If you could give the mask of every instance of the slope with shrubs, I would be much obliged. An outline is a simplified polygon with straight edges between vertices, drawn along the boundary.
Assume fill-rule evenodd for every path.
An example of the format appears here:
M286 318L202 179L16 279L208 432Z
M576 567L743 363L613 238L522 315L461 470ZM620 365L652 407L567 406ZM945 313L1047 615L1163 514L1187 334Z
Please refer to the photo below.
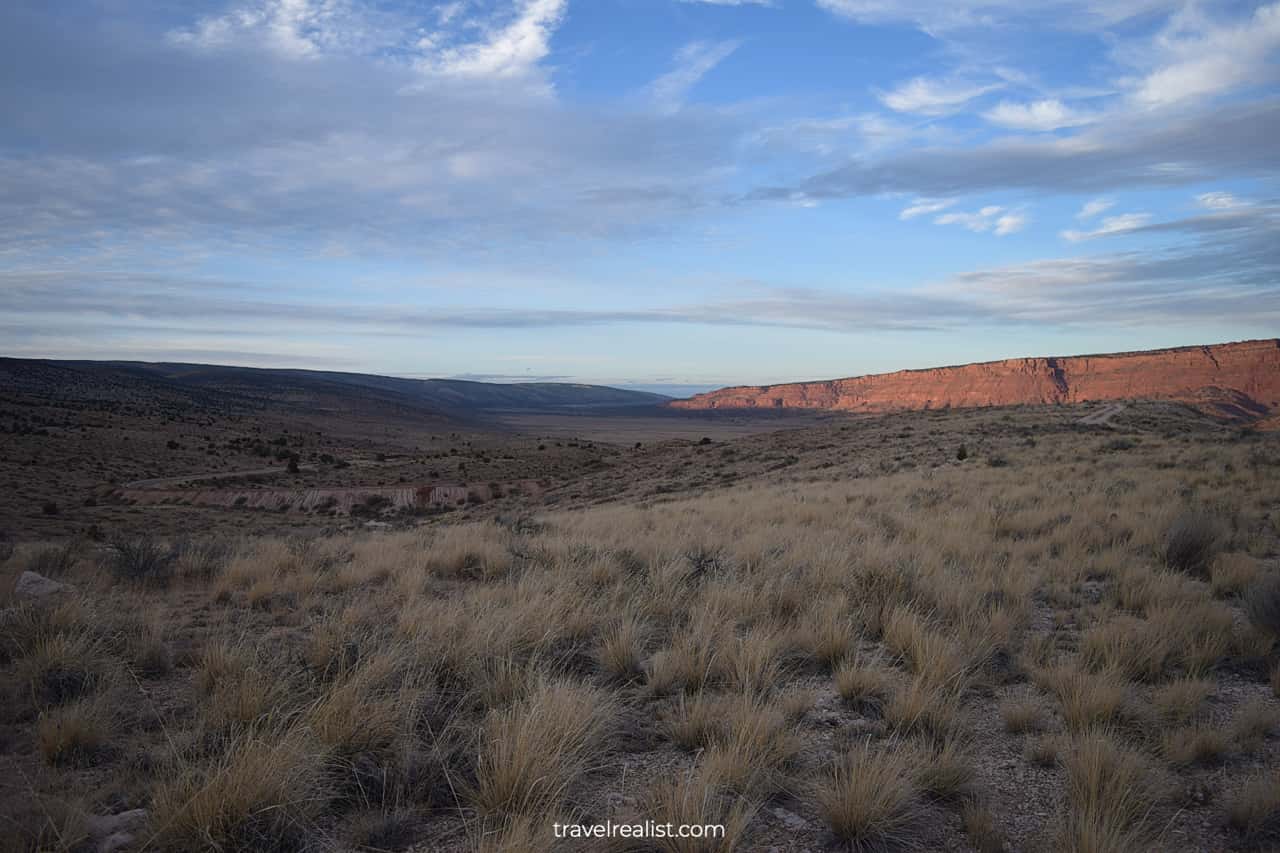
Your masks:
M551 837L552 823L636 820L725 824L723 840L654 840L628 849L684 851L818 847L1100 851L1266 847L1280 841L1277 642L1277 446L1266 443L1145 442L1118 462L1085 432L1053 448L1009 447L998 467L968 460L856 479L762 481L662 503L612 505L525 518L306 540L259 539L214 543L121 543L98 554L22 549L10 561L51 566L79 591L4 609L1 626L6 849L78 849L90 837L88 816L137 807L149 810L135 849L574 850Z

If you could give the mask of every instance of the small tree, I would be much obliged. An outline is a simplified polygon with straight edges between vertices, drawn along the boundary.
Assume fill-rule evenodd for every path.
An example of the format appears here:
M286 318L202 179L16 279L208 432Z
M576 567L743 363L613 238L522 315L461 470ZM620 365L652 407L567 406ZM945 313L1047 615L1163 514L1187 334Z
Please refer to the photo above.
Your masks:
M968 458L968 452L967 447L963 444L961 444L958 449L956 455L956 459L959 461L963 461Z

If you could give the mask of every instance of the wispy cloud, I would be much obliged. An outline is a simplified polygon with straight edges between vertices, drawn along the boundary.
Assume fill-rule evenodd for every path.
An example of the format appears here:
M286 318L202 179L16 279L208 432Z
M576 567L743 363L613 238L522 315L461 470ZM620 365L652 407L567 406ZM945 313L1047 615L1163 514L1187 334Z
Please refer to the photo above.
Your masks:
M681 48L675 58L675 67L652 82L648 90L652 101L665 111L674 111L682 106L691 89L695 86L710 72L735 52L740 46L740 41L709 42L699 41L690 43Z
M1055 98L1039 100L1029 103L1017 103L1009 101L1002 101L995 107L982 114L991 123L1012 129L1037 132L1044 132L1089 124L1096 120L1093 116L1080 113L1064 105L1062 101Z
M1280 321L1280 209L1261 204L1146 226L1133 220L1111 232L1120 240L1126 231L1157 228L1186 234L1188 242L1156 251L1124 251L1084 258L1057 258L976 269L916 289L872 289L859 295L812 288L749 286L744 298L664 303L625 309L586 306L426 309L406 305L304 304L272 298L267 290L243 283L168 275L104 274L65 269L0 273L0 311L16 325L4 331L30 353L46 339L67 340L90 329L119 328L127 340L130 332L162 327L171 342L197 336L206 346L223 333L242 350L280 339L280 335L415 336L432 329L505 329L684 324L833 330L943 330L975 323L1022 325L1064 323L1121 326L1159 321L1213 321L1253 328Z
M1115 201L1108 198L1095 198L1085 203L1076 214L1076 219L1083 221L1088 220L1108 210L1114 206Z
M958 225L977 233L991 232L997 236L1005 236L1022 230L1029 222L1029 218L1023 211L1010 211L1001 206L990 205L973 212L955 212L943 214L934 218L934 223L940 225Z
M1071 242L1079 242L1136 230L1148 224L1151 218L1149 213L1127 213L1103 218L1098 227L1090 231L1070 230L1061 231L1061 237Z
M1115 24L1149 13L1176 8L1180 0L1119 0L1113 3L1102 0L1061 0L1039 5L1029 5L1019 0L953 0L943 3L932 0L817 0L817 6L857 22L871 24L910 23L929 33L944 34L959 30L1004 26L1013 23L1034 21L1038 24L1063 29L1098 28Z
M1211 210L1224 211L1250 206L1251 202L1239 198L1228 192L1216 191L1199 194L1195 199L1201 206Z
M956 112L969 102L985 94L1002 88L1002 83L979 84L963 80L916 77L901 84L889 91L879 93L878 98L889 108L899 112L915 113L932 116L941 116Z
M957 202L953 199L917 199L899 213L899 220L908 220L944 210L952 206Z
M515 17L505 24L484 26L482 38L468 43L438 47L438 36L428 35L419 40L418 45L426 55L416 64L419 69L448 76L506 79L529 76L550 51L550 39L564 17L569 0L524 0L518 5Z
M792 186L762 188L751 194L751 198L794 198L807 195L819 199L902 192L945 197L999 189L1080 192L1112 191L1125 187L1170 187L1230 176L1259 176L1273 174L1280 168L1280 149L1270 143L1280 135L1280 98L1240 104L1230 104L1156 123L1122 116L1068 138L999 139L969 148L935 147L899 152L874 161L858 161L821 173Z
M1273 58L1280 46L1280 3L1272 3L1255 9L1247 19L1224 22L1209 19L1198 5L1189 4L1173 16L1148 50L1140 52L1138 61L1155 66L1137 80L1133 90L1133 100L1150 107L1161 107L1202 99L1245 86L1262 84L1276 80L1277 70Z

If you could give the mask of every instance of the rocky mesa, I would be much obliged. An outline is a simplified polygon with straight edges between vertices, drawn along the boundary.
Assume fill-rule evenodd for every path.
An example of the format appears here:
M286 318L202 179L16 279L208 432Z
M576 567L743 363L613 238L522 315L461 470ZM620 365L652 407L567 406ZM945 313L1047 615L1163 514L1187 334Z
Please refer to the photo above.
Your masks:
M668 403L675 408L692 409L809 408L873 413L906 410L1038 404L1068 404L1103 400L1152 399L1186 402L1225 417L1259 421L1280 414L1280 338L1211 345L1098 355L1026 358L862 376L835 380L727 388Z

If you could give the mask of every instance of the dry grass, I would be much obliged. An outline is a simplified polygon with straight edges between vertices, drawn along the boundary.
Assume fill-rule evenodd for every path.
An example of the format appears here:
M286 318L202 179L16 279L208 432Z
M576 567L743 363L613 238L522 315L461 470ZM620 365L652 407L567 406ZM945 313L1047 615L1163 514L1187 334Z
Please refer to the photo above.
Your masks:
M1253 776L1229 796L1225 804L1225 816L1228 826L1240 834L1246 843L1262 846L1280 839L1280 776L1273 770Z
M1200 577L1207 577L1222 537L1219 525L1213 520L1199 513L1186 513L1175 520L1170 526L1166 534L1163 556L1165 565L1170 569Z
M941 743L948 741L957 734L963 723L963 693L960 687L950 684L937 684L922 676L916 676L894 691L885 705L883 711L884 719L895 731L905 735L916 735Z
M150 848L287 850L445 842L463 850L548 850L553 816L727 823L727 840L654 840L647 850L739 850L781 837L784 807L811 822L794 832L798 849L829 844L828 828L851 850L877 850L915 841L981 849L1028 848L1054 830L1054 849L1101 851L1159 846L1170 770L1198 796L1185 801L1194 843L1209 850L1274 840L1261 783L1245 789L1241 776L1273 749L1280 675L1274 656L1274 468L1254 445L1148 434L1125 456L1094 454L1097 435L1063 428L1040 440L1045 422L973 415L964 434L940 432L954 414L922 417L883 437L887 448L916 439L925 456L875 457L857 420L825 427L821 446L803 430L770 438L758 455L801 459L732 488L700 484L702 491L486 521L488 507L390 532L165 543L165 584L122 582L96 572L89 547L52 546L39 557L82 592L0 612L0 731L30 783L22 801L139 805L152 809ZM1063 781L1069 794L1062 826L1000 812L1016 784L1049 802ZM672 447L673 480L747 462L744 457ZM19 837L66 850L75 820L23 822ZM954 462L960 440L980 459L1001 454L1011 464L996 468ZM1169 506L1215 520L1211 542L1201 521L1169 523ZM996 755L1012 765L1008 774L976 773Z
M494 525L479 524L444 527L430 540L424 560L424 568L430 573L445 577L466 577L491 578L507 572L514 564L510 550L503 545L503 532Z
M327 803L322 766L323 754L314 748L301 730L294 730L265 740L249 736L232 741L210 766L182 768L173 778L161 782L154 796L151 819L154 834L150 841L163 849L185 850L208 847L238 849L273 850L295 849L305 844L317 816Z
M722 705L723 721L721 730L714 733L702 758L702 766L708 777L716 782L723 790L758 801L785 787L787 772L801 748L782 709L766 700L748 694L732 698Z
M593 762L615 711L613 699L603 692L564 682L542 682L524 698L504 709L492 710L484 722L476 767L477 780L469 798L486 814L520 814L533 816L550 812L566 800L570 788Z
M1064 818L1061 849L1075 851L1118 851L1143 847L1157 824L1157 813L1169 794L1163 775L1140 753L1121 746L1113 736L1100 729L1076 737L1060 756L1067 778L1068 810Z
M1166 730L1162 736L1162 753L1166 760L1176 767L1183 767L1194 764L1206 765L1216 763L1224 759L1231 748L1232 740L1228 733L1220 729L1201 725L1194 725Z
M978 802L971 801L965 803L961 810L962 827L970 843L978 853L1003 853L1007 848L1006 840L1000 831L991 810Z
M1262 699L1253 699L1238 709L1231 723L1231 736L1242 750L1253 751L1261 747L1263 741L1280 727L1280 711Z
M705 749L725 730L726 722L723 713L724 700L720 697L701 693L691 696L679 696L671 718L665 725L666 734L672 742L682 749L692 752Z
M625 615L615 623L606 629L598 644L596 655L599 665L610 678L622 682L629 682L642 678L644 673L643 665L644 659L645 631L642 623L633 616Z
M1211 586L1213 594L1220 598L1239 596L1257 580L1260 572L1258 562L1253 556L1236 552L1220 554L1214 560L1211 572Z
M1006 731L1015 734L1033 733L1043 731L1047 722L1047 717L1044 707L1036 699L1025 699L1007 700L1000 705L1000 715Z
M640 849L656 849L665 853L730 853L738 848L757 809L749 800L727 794L714 779L696 770L667 777L655 784L646 794L644 804L644 818L663 824L688 825L709 823L722 825L725 829L723 837L701 839L668 837L653 839Z
M911 841L921 814L920 798L922 793L915 782L918 758L908 749L888 751L876 749L868 742L850 748L835 765L815 793L820 813L834 834L853 851L877 851L899 846Z
M80 700L48 711L40 716L37 726L37 735L41 753L50 764L90 765L96 763L110 746L116 729L113 709L108 703L96 698L92 700Z
M894 678L893 674L876 660L872 659L855 658L842 663L835 671L834 678L836 691L844 701L861 710L875 712L879 710L882 704L893 692Z
M924 749L916 777L917 783L926 794L935 799L949 801L972 798L976 794L975 785L976 771L973 761L972 748L963 744L959 739L952 739L941 745Z
M1112 672L1091 673L1065 664L1038 673L1037 681L1059 700L1063 717L1069 729L1079 732L1095 726L1118 725L1132 719L1133 691L1122 677Z
M1052 767L1057 764L1061 748L1060 739L1055 736L1041 736L1028 738L1024 746L1024 757L1030 764L1040 767Z
M1248 589L1245 596L1246 613L1254 626L1280 640L1280 573L1272 573L1254 582Z

